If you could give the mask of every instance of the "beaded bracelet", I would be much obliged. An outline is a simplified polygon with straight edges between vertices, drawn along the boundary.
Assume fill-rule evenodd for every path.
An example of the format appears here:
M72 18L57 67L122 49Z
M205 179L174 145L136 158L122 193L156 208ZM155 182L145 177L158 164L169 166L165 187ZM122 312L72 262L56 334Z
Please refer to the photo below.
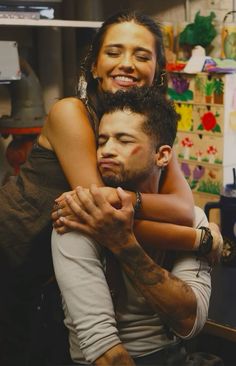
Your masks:
M136 196L136 202L134 206L134 212L137 213L142 207L142 196L140 191L137 191L135 192Z

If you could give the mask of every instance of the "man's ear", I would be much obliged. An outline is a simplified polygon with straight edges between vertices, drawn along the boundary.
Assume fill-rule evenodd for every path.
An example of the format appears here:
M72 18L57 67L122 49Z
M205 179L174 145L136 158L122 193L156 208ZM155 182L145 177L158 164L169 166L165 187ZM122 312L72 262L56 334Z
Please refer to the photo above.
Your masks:
M167 145L162 145L158 150L156 154L156 164L160 169L164 168L168 165L170 160L172 156L172 150L171 146Z

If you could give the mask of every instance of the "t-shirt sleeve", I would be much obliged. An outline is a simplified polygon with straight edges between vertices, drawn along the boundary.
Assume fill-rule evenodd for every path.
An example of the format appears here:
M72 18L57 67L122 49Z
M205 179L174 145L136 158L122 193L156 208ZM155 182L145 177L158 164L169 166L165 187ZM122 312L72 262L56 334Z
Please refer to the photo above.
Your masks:
M81 361L81 351L86 361L91 363L112 347L120 343L111 296L105 277L100 246L87 237L75 232L71 232L63 235L58 235L53 229L52 240L52 252L56 278L61 291L64 302L65 322L70 331L70 350L72 358L76 362Z

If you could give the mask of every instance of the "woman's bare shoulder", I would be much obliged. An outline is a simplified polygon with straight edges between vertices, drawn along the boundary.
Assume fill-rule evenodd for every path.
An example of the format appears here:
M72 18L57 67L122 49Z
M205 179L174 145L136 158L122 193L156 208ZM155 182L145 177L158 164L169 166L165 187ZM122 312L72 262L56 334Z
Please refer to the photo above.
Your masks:
M69 116L70 115L74 113L78 114L82 113L83 114L88 114L87 109L84 103L79 99L75 97L68 97L60 100L55 103L52 107L49 113L49 118L55 118L53 117L59 118L57 117L63 116L63 119L69 112Z
M45 128L53 131L59 128L63 131L65 127L73 129L74 128L80 128L79 126L83 127L83 128L87 126L91 126L91 122L90 120L88 111L85 105L81 100L74 97L70 97L59 100L52 107L48 115Z

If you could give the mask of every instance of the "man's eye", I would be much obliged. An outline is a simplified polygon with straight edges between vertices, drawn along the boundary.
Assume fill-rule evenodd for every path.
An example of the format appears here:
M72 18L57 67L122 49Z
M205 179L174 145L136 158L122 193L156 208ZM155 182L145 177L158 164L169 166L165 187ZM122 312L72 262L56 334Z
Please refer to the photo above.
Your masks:
M128 144L134 142L130 140L121 140L119 141L123 144Z
M98 147L103 147L101 146L105 145L106 141L104 140L98 140L98 145L97 143Z

